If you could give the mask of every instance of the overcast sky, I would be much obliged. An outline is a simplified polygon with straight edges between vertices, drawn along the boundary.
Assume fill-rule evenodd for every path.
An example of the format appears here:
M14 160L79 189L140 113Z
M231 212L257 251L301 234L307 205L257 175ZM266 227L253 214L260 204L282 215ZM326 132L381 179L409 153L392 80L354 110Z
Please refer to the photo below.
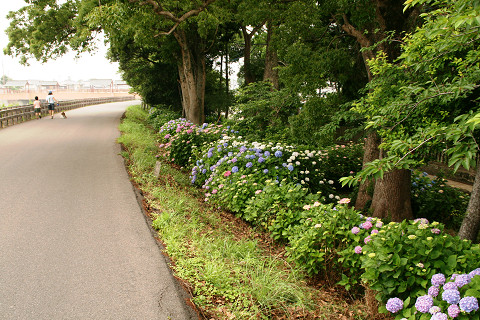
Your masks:
M3 49L8 45L8 38L5 31L10 21L5 18L9 11L15 11L26 5L24 0L0 0L0 42L1 74L9 77L15 80L52 80L61 81L70 79L71 80L106 79L120 80L121 76L118 72L118 63L111 63L105 58L106 50L102 42L97 45L100 47L93 55L86 53L81 55L80 59L76 59L74 53L69 53L59 59L42 64L34 60L29 61L30 66L23 66L19 63L19 59L3 55Z

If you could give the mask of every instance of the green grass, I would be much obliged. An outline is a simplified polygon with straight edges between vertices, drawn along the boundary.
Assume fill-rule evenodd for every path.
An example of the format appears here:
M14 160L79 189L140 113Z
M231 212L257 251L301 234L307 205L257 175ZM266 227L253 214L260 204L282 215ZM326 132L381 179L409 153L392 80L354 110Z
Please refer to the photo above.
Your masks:
M332 314L351 314L356 307L337 302L325 295L323 291L307 286L305 277L296 267L286 263L281 254L273 254L262 245L262 237L234 216L209 206L201 201L200 192L189 184L188 173L175 169L166 163L162 163L159 179L153 175L156 159L156 135L144 124L148 114L138 106L127 109L126 117L120 127L122 134L118 141L123 144L125 150L123 153L133 180L138 183L145 196L153 217L152 225L158 231L159 237L165 245L166 252L173 262L171 267L177 278L181 279L190 290L193 297L192 301L207 319L297 319L297 315L303 315L302 319L332 319ZM333 303L320 304L319 300L331 300ZM354 316L350 319L366 319Z

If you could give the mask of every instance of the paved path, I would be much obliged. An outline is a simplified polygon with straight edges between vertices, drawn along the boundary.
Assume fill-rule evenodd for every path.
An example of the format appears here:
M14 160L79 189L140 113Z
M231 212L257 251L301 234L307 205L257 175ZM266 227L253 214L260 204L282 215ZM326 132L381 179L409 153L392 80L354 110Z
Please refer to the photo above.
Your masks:
M185 304L163 256L154 240L138 204L120 155L120 147L115 141L119 134L118 129L119 120L126 107L136 102L123 102L88 107L67 112L68 120L55 115L55 119L43 118L0 130L0 319L54 320L59 319L117 319L170 319L175 320L192 319L192 312Z

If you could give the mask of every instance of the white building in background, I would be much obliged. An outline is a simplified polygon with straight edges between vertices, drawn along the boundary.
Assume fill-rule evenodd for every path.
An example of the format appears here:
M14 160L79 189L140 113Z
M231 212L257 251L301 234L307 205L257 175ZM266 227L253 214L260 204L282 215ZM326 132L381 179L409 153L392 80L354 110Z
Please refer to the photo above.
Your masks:
M66 91L91 92L128 92L131 88L124 80L100 79L91 79L84 81L76 81L68 80L60 82L54 81L32 80L10 80L4 85L0 87L0 93L8 94L9 93L31 92Z

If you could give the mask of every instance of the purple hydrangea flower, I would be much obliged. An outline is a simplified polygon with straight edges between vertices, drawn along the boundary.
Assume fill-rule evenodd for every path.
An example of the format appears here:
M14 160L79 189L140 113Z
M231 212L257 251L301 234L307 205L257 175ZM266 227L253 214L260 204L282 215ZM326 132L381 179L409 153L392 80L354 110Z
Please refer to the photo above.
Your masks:
M246 165L247 168L249 168L253 166L252 162L248 162Z
M433 299L432 297L428 295L424 295L417 298L416 301L415 306L418 311L423 313L427 313L433 305Z
M364 240L365 245L366 244L372 240L371 236L367 236Z
M352 233L356 235L357 234L360 232L360 228L358 227L353 227L351 230Z
M202 169L202 174L205 174L207 171L207 169Z
M395 313L403 309L403 302L401 299L394 297L396 298L391 298L387 301L386 308L389 312L394 313Z
M360 246L356 246L354 250L356 254L361 254L362 252L362 247Z
M452 289L453 290L457 290L457 286L455 282L447 282L449 283L445 283L445 285L443 287L444 290L448 290Z
M459 303L459 306L461 310L468 313L474 311L476 311L480 308L479 307L478 301L476 297L468 296L463 298L462 298Z
M261 163L265 161L266 160L262 157L259 157L258 160L259 163Z
M264 154L265 157L269 157L270 156L270 152L269 151L265 151Z
M432 320L447 320L448 318L448 317L445 313L439 312L437 313L436 313L429 319Z
M438 273L439 274L434 274L431 279L431 282L433 286L438 287L444 284L446 279L444 274Z
M231 172L235 173L238 172L239 169L238 166L233 166L231 170Z
M288 165L287 168L289 171L293 171L294 169L295 168L291 165Z
M281 151L277 150L274 155L276 156L274 157L282 157L282 155L283 155Z
M431 286L428 290L428 295L433 296L431 297L435 297L438 296L439 292L439 287L433 286Z
M264 174L265 172L265 174L269 172L269 170L268 169L264 169L263 172Z
M449 316L453 318L456 318L460 313L460 307L459 309L458 305L450 305L447 310Z
M474 270L469 273L470 278L473 278L475 276L480 275L480 268L478 268Z
M433 228L432 227L431 232L435 234L440 234L441 232L441 230L437 228Z
M455 278L455 284L456 284L459 289L470 282L470 278L469 275L463 274L459 275Z
M448 289L442 293L442 299L448 303L451 304L457 304L460 299L460 293L458 290Z

